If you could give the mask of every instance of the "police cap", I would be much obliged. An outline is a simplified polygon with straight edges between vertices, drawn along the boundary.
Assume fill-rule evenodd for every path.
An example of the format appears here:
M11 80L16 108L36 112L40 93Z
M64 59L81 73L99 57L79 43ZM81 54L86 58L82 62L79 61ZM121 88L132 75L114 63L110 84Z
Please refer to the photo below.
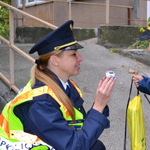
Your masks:
M73 26L74 22L71 20L69 20L61 26L55 30L48 34L44 37L37 43L33 46L29 52L29 54L36 52L39 54L37 55L42 55L52 51L63 50L74 50L83 48L80 44L79 45L75 39L74 40L73 33Z

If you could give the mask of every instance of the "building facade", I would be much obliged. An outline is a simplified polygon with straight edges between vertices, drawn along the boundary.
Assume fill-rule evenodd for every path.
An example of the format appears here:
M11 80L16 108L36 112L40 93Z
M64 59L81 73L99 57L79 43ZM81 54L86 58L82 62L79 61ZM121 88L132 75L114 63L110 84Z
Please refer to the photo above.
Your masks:
M142 26L146 26L147 22L148 15L150 15L150 12L148 12L150 5L148 1L142 0L143 1L137 0L125 0L127 1L121 0L89 0L78 0L74 1L64 0L59 0L47 1L49 0L44 1L31 0L26 0L25 10L26 12L44 20L57 26L59 26L65 22L70 19L74 20L75 24L74 26L76 27L89 28L96 28L100 25L104 24L117 25L125 25ZM43 26L43 25L26 17L23 21L22 18L24 17L16 13L16 23L16 27L24 25L27 26ZM12 5L22 10L23 8L23 0L15 0L17 1L12 1ZM107 7L106 6L106 5L107 1L109 1L109 12ZM109 16L106 14L109 13Z

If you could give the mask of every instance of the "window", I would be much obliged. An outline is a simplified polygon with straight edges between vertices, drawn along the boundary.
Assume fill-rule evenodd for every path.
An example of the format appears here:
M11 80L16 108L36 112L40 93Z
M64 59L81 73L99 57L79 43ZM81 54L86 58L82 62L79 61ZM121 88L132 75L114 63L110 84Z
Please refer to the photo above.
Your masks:
M25 5L28 6L26 5L37 4L43 2L45 1L43 0L44 1L40 0L42 1L38 0L25 0ZM23 0L18 0L18 7L22 7L23 3Z
M18 7L22 5L23 4L23 0L18 0Z

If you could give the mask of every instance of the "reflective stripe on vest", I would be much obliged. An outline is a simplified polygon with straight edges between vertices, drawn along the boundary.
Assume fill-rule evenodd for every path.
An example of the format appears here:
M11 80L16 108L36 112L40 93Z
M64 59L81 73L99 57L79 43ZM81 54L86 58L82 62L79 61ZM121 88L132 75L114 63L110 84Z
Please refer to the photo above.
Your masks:
M74 86L78 92L81 98L83 97L82 93L78 86L70 79L69 78L70 81Z
M67 109L57 97L54 93L51 88L47 86L44 86L42 87L28 91L25 93L18 96L10 103L9 102L8 113L9 115L10 109L12 113L14 108L17 104L20 104L26 101L31 100L32 100L33 97L42 95L43 94L48 94L52 96L58 103L63 109L65 113L67 119L69 115L69 113ZM10 122L9 122L8 124L8 120L4 117L3 112L1 116L0 115L1 124L0 122L1 127L8 135L10 138L10 134L9 129L12 127L8 127L8 126L11 121L12 120L11 118L15 119L14 118L14 114L9 118L8 116L8 118Z
M0 127L6 132L4 133L8 133L9 132L9 128L7 119L4 117L3 112L0 116Z
M0 116L0 127L4 130L6 134L4 135L3 133L3 136L7 137L5 136L7 135L9 138L24 141L23 139L24 139L23 137L28 136L28 138L27 138L29 142L27 143L31 142L31 140L29 139L34 139L36 140L32 140L32 144L33 143L38 140L38 138L34 138L27 133L23 132L23 125L21 121L17 118L13 112L14 107L24 102L29 101L33 99L33 97L45 94L48 94L52 96L58 103L61 107L60 108L63 114L63 117L67 120L71 122L72 120L72 119L67 109L57 97L51 88L47 86L40 87L36 89L31 90L31 81L29 81L29 83L27 85L29 89L25 88L26 92L24 92L24 90L13 100L8 103L5 107L1 115ZM83 114L80 112L75 108L75 114L76 120L79 119L83 120L81 124L81 122L79 123L74 122L73 124L70 125L75 125L80 126L80 130L82 128L84 120L83 119ZM71 80L70 80L77 90L79 93L81 97L82 95L82 94L80 90L75 83ZM21 135L23 136L19 138L16 138L20 136ZM26 140L25 142L27 142Z

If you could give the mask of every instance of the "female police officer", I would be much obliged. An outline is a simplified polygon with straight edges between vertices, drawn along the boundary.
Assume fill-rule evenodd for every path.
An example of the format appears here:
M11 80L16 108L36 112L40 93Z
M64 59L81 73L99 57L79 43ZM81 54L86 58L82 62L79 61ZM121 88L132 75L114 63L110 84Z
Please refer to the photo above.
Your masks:
M105 148L102 142L97 140L105 128L109 128L109 121L107 118L109 112L107 104L109 102L115 81L113 78L105 77L103 79L98 85L93 106L86 114L82 105L83 105L82 93L75 83L68 78L79 74L80 64L83 60L79 54L77 49L84 48L74 40L72 29L74 21L70 20L46 36L33 46L29 53L38 52L39 58L36 62L31 71L32 79L16 97L15 99L8 104L4 109L0 119L1 131L4 131L2 138L7 137L4 142L6 143L12 140L18 140L15 144L22 142L29 143L32 145L29 149L43 149L72 150L104 150ZM30 147L26 145L21 145L24 149ZM47 145L46 149L44 145Z
M134 83L138 89L142 92L150 95L150 78L145 76L134 76L133 79ZM141 40L139 41L143 41L147 40L149 44L148 48L147 49L150 53L150 22L148 22L147 29L141 36L139 39Z

